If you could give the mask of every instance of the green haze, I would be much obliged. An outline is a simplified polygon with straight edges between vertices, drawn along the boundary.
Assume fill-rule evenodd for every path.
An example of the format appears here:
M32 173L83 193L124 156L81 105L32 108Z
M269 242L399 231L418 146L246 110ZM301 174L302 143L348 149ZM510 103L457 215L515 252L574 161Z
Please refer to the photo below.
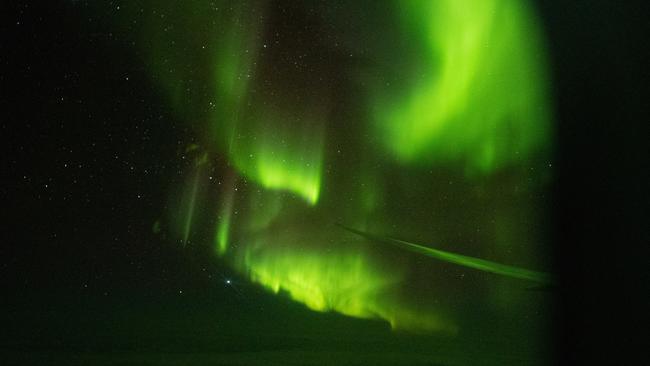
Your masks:
M549 275L401 241L374 236L366 232L390 232L402 237L424 237L452 245L457 253L496 253L508 263L523 263L537 269L536 256L544 245L538 197L544 197L543 177L552 143L546 55L539 27L527 0L435 0L334 2L340 7L314 1L297 2L287 7L276 1L146 1L124 5L115 21L126 37L130 37L152 80L182 126L186 154L197 150L203 153L187 171L180 202L171 208L175 215L174 228L183 243L204 243L214 248L215 256L267 290L285 295L315 311L333 311L357 318L382 319L395 329L457 333L462 304L506 311L520 300L507 288L513 281L481 273L468 284L446 265L450 263L515 278L545 282ZM447 262L442 263L371 245L364 239L332 225L340 221L361 229L357 234Z
M489 173L501 167L523 161L549 143L549 110L545 99L547 78L544 67L544 55L536 22L525 2L496 0L416 0L395 2L404 39L412 48L410 53L400 56L410 60L411 69L400 70L400 86L380 85L370 91L375 130L384 145L400 162L424 165L432 163L461 165L469 173Z

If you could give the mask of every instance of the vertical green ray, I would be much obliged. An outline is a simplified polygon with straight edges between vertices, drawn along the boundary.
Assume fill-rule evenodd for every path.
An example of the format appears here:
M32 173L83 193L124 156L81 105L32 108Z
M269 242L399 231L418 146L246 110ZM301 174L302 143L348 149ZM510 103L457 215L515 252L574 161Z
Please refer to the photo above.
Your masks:
M222 199L217 221L217 226L215 238L217 254L223 256L226 252L228 248L232 217L235 194L235 189L236 181L235 177L229 177L228 181L226 184L226 190Z
M194 216L198 189L199 175L200 177L199 171L197 170L192 181L191 185L191 189L186 213L183 228L183 246L187 245L191 230Z

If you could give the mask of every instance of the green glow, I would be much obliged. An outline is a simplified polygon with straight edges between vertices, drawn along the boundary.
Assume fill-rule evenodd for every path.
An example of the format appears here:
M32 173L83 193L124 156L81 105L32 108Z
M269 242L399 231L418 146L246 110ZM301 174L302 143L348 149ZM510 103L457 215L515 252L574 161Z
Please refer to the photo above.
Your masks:
M231 212L230 210L224 209L220 217L217 230L217 253L220 255L224 255L228 247L229 232L230 228Z
M283 210L283 208L288 208L289 205L285 204L287 198L275 191L265 190L258 190L248 195L247 215L245 221L246 231L255 232L269 227L277 217L283 213L286 215L288 210Z
M458 330L452 322L435 312L418 310L410 307L395 296L396 287L402 279L398 272L388 271L372 263L367 255L361 251L340 248L333 252L323 250L305 249L297 251L284 246L277 246L270 250L267 242L262 245L249 245L244 258L244 266L252 281L259 283L274 293L286 292L292 299L304 304L311 309L320 312L335 311L349 316L371 319L375 318L387 320L393 329L407 329L413 331L440 331L454 333Z
M549 112L547 104L544 54L537 27L526 2L513 0L424 0L392 1L398 11L380 16L398 18L397 27L386 29L387 40L399 40L376 45L369 42L367 53L348 58L343 42L325 40L352 39L350 45L366 41L346 30L324 30L325 64L331 55L333 65L322 66L307 55L315 49L292 49L283 29L261 3L193 0L180 2L144 0L146 11L139 15L139 5L124 17L124 29L133 29L132 19L143 19L138 43L154 81L163 91L177 117L188 123L188 133L199 139L183 152L198 156L181 194L174 198L173 233L186 244L198 236L200 223L209 222L208 243L221 258L268 290L284 294L318 312L333 311L358 318L384 319L395 329L455 332L458 316L450 317L445 284L449 282L467 292L485 290L445 277L420 279L430 261L404 253L385 261L364 240L342 230L320 229L338 220L359 227L390 228L404 235L414 229L421 233L439 224L447 235L457 229L457 224L494 228L494 216L471 213L480 205L504 211L502 219L517 225L516 215L525 216L522 232L527 232L534 216L524 209L509 211L510 205L529 206L533 199L516 197L500 202L501 190L466 178L462 173L487 175L494 187L503 182L495 170L509 166L522 167L549 145ZM550 282L550 275L352 230L360 236L451 263L501 275L540 282ZM220 187L217 205L199 178L208 171L226 184ZM364 81L354 86L345 79L320 84L319 71L357 75ZM472 245L494 245L487 229L458 251L472 252ZM313 71L296 71L298 80L307 79L306 85L295 84L290 69L278 64L295 62ZM410 291L424 283L428 286L423 292L434 300L409 299ZM516 188L526 186L525 176L510 177ZM522 241L519 234L502 239L505 244ZM373 61L390 60L373 68ZM480 306L488 300L473 298ZM353 29L369 26L361 21ZM410 164L428 169L411 169ZM361 94L369 100L355 100Z
M229 155L231 161L241 174L269 189L290 191L300 196L312 205L317 203L320 191L323 139L322 125L321 121L292 106L275 105L267 100L256 100L250 94L249 85L255 81L257 72L255 65L260 42L258 17L242 5L233 9L232 20L224 21L224 31L215 37L212 70L214 77L214 98L210 102L212 131L218 146ZM274 105L274 107L255 110L247 109L245 103L260 105ZM247 28L242 28L242 24L246 24Z
M282 117L273 117L273 113L266 113L246 123L240 131L241 136L233 146L232 155L235 167L245 176L254 180L266 188L274 190L285 190L295 193L312 205L317 203L320 192L324 143L322 127L318 120L312 121L289 115Z
M161 225L160 220L157 220L153 223L152 228L152 232L155 234L159 234L161 231Z
M440 250L396 239L387 238L343 226L341 226L347 230L374 241L387 243L417 253L448 262L483 271L520 279L528 280L541 283L551 283L552 277L547 273L534 271L526 269L502 264L494 262Z
M374 95L374 115L376 129L385 145L402 163L423 163L461 162L468 172L490 172L499 167L524 159L548 143L548 112L545 98L546 88L546 76L543 71L543 53L536 25L526 4L520 1L482 0L399 1L406 40L417 52L413 51L412 70L396 70L400 86L378 86Z
M230 19L224 20L223 27L226 32L215 32L213 42L213 51L211 65L214 81L213 88L214 98L210 101L212 134L220 147L224 150L230 152L234 143L238 126L242 118L242 105L246 101L249 83L254 80L255 70L254 63L259 42L256 38L257 31L254 19L255 14L248 11L241 5L233 9ZM241 24L247 24L247 29L242 29Z
M263 2L243 2L189 0L181 2L144 0L142 6L127 6L121 10L123 26L131 29L130 18L143 16L142 26L136 27L141 33L139 38L153 79L164 91L177 115L189 123L202 138L201 144L227 158L240 174L266 188L292 192L313 205L317 203L320 194L322 157L324 145L323 121L319 110L323 100L317 100L305 105L294 105L280 97L275 100L267 94L251 92L252 85L259 89L259 66L261 40L265 26L265 7ZM282 93L295 93L291 86ZM188 151L198 147L189 146Z

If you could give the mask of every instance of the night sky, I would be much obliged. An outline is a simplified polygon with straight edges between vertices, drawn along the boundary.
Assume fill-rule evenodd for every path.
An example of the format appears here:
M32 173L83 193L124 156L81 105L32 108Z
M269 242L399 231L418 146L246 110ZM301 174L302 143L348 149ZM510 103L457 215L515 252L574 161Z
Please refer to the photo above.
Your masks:
M639 243L647 245L647 186L640 177L647 169L647 114L640 109L644 57L633 42L647 27L638 24L643 5L576 2L444 0L403 2L173 1L105 2L68 1L4 3L0 46L3 165L0 283L2 287L0 352L2 364L201 364L507 365L572 364L585 358L618 361L642 343L621 327L635 322L636 286L647 279L647 257L633 253ZM603 334L617 334L625 349L602 338Z

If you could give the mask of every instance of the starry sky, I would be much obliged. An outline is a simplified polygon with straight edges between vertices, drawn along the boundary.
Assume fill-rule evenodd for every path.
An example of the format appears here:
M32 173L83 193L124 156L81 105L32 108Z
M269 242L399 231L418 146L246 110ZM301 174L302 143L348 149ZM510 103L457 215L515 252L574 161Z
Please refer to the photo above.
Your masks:
M2 60L2 104L3 168L9 177L2 189L4 233L0 282L4 291L2 321L10 331L2 337L3 354L16 363L56 360L73 353L75 362L109 364L119 359L127 363L158 362L300 364L308 359L329 364L474 364L545 364L564 349L562 341L585 330L599 309L585 305L604 291L589 291L588 264L617 262L616 253L606 261L584 250L592 237L629 238L629 230L607 236L593 224L614 221L589 209L596 193L606 205L628 201L612 186L591 183L639 169L628 159L608 158L602 143L623 157L637 156L633 129L613 130L606 120L636 117L636 93L598 94L604 84L637 85L625 71L642 64L625 43L612 41L626 32L593 26L608 15L606 2L565 6L549 2L441 1L408 2L284 2L172 1L106 2L64 1L38 5L22 2L7 5L14 20L3 25ZM579 57L605 45L604 65ZM551 290L531 280L552 274L560 280ZM603 99L618 107L616 113L592 110ZM631 4L615 13L620 20L637 12ZM630 228L639 218L634 209L624 211ZM597 278L603 289L615 284L603 274ZM629 194L641 185L625 184Z

